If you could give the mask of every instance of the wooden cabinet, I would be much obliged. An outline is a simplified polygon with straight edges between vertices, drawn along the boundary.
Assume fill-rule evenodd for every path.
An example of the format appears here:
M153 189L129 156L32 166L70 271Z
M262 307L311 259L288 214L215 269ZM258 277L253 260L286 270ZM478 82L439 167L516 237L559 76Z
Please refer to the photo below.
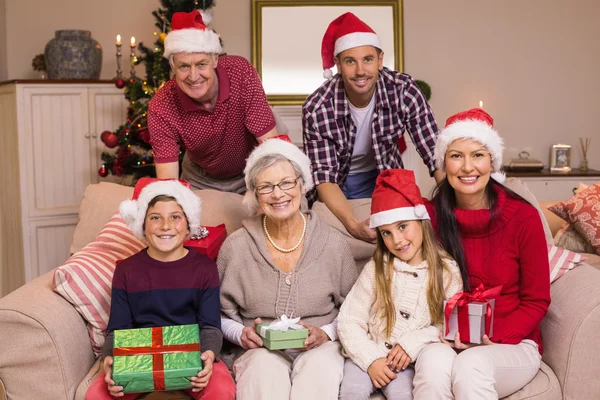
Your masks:
M10 291L59 265L68 258L71 239L77 221L79 204L86 186L99 181L98 170L101 165L100 154L106 149L99 137L102 131L115 129L125 121L127 104L122 91L109 82L77 83L15 81L0 85L0 211L0 296Z
M574 169L569 173L551 173L547 168L539 172L506 172L507 177L516 177L524 181L530 190L536 197L540 201L559 201L566 200L573 195L573 189L577 188L579 183L590 185L600 181L600 171L594 170L588 170L583 172L578 169Z

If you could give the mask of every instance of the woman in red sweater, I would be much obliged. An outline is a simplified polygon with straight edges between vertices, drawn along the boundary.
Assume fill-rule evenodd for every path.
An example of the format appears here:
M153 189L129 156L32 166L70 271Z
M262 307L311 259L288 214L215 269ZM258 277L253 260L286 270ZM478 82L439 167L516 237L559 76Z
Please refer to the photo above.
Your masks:
M473 109L450 117L436 144L436 160L439 168L446 172L446 177L437 187L432 200L427 206L440 242L461 267L465 292L483 285L486 290L502 285L501 293L495 302L493 337L483 337L483 344L475 345L462 342L459 332L451 343L441 338L442 343L429 345L422 353L416 364L414 383L414 399L498 399L509 395L524 387L537 373L541 364L542 342L539 325L550 305L550 282L546 242L540 217L536 209L517 195L503 186L504 177L501 173L503 142L493 127L493 118L481 109Z

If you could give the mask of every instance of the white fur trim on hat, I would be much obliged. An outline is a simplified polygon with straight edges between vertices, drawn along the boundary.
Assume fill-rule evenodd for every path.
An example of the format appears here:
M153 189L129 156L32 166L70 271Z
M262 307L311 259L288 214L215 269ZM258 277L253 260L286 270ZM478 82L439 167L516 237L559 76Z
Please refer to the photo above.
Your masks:
M424 205L421 204L414 207L403 207L384 211L371 215L369 223L369 227L373 229L378 227L384 225L400 221L419 220L430 220L430 217Z
M144 232L144 224L149 202L156 197L160 195L172 196L181 207L187 218L189 226L189 236L197 231L200 226L201 202L199 198L189 189L176 180L169 180L154 182L143 188L137 200L126 200L121 203L119 211L121 216L135 235L143 241L145 237Z
M378 37L375 33L369 32L354 32L340 37L335 41L334 52L334 57L345 50L361 46L371 45L379 49L382 49L381 43Z
M435 156L437 169L444 171L444 163L447 150L451 143L459 139L472 139L484 145L490 153L492 161L492 166L494 171L500 171L502 164L502 157L504 148L503 141L496 130L495 130L488 124L482 121L476 120L463 120L449 125L438 135L435 147Z
M168 59L171 55L183 52L186 53L211 53L218 54L222 53L222 47L218 36L215 32L207 28L205 30L190 28L171 31L166 37L164 41L164 46L165 50L163 56Z

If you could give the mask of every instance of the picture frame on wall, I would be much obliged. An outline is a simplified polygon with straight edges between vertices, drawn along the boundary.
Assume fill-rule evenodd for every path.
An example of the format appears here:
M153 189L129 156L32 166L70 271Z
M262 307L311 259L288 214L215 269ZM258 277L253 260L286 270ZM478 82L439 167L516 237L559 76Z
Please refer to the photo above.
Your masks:
M552 146L550 153L550 168L551 172L560 172L567 173L571 171L571 146L566 144L556 144Z

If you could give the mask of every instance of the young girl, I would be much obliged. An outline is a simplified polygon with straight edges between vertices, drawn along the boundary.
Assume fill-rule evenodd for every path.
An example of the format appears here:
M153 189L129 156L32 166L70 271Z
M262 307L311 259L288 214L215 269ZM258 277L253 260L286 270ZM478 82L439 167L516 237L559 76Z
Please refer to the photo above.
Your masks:
M408 365L415 362L421 351L428 343L439 342L440 331L443 324L443 302L462 289L462 281L458 266L437 243L430 221L412 170L385 170L377 179L371 206L370 227L377 229L377 246L374 256L365 266L360 276L342 305L338 319L338 333L347 357L339 399L368 399L371 393L379 388L388 399L412 399L414 369Z
M121 203L120 213L134 234L147 243L148 247L118 264L113 275L111 309L104 349L103 372L95 379L86 394L85 400L107 400L117 396L126 399L135 399L140 395L135 393L123 394L123 386L116 386L112 378L112 360L114 330L192 324L199 324L203 369L194 377L190 377L193 388L185 391L195 399L235 399L235 384L223 362L214 361L221 348L222 338L220 322L219 281L216 263L209 258L183 246L183 242L200 227L200 199L187 187L177 180L156 180L143 187L137 200L129 200Z

